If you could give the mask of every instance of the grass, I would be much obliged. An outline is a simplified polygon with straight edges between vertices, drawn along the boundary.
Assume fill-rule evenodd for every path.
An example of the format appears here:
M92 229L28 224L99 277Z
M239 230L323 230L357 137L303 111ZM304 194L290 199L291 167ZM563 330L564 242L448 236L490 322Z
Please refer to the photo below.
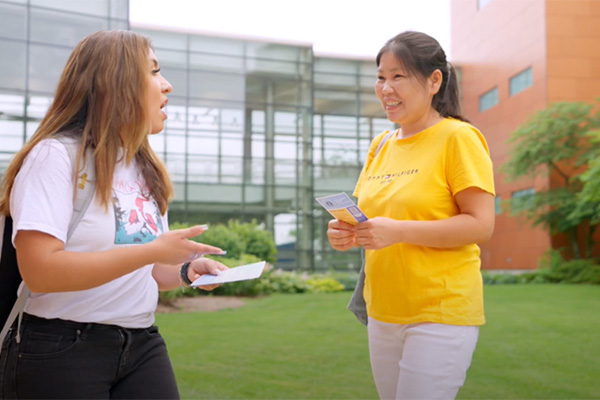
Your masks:
M485 299L487 324L481 328L479 341L466 382L458 396L463 399L600 399L600 287L580 285L499 285L485 286Z
M157 314L157 323L166 339L179 384L182 398L223 399L377 399L368 359L366 331L345 308L349 292L331 294L276 295L249 301L244 308L207 313ZM568 285L492 285L485 287L485 297L487 324L481 328L479 341L465 385L459 393L459 399L600 399L600 287Z

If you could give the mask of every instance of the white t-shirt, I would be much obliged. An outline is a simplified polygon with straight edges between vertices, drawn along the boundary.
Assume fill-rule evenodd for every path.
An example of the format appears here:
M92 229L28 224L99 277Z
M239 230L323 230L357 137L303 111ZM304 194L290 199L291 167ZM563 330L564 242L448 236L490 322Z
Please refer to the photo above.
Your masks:
M113 183L113 200L106 211L94 198L65 247L67 251L86 252L100 251L149 242L168 229L167 215L161 216L157 205L153 198L146 197L145 182L139 174L134 160L127 167L124 161L116 162ZM66 148L56 139L47 139L35 146L26 158L15 180L10 199L11 214L14 226L12 241L19 230L34 230L50 234L65 243L69 224L73 211L73 194L72 167ZM25 312L44 318L58 318L80 322L92 322L117 325L128 328L144 328L154 324L154 313L158 298L158 286L151 274L153 265L147 265L133 272L102 285L88 290L56 293L32 293L25 306Z

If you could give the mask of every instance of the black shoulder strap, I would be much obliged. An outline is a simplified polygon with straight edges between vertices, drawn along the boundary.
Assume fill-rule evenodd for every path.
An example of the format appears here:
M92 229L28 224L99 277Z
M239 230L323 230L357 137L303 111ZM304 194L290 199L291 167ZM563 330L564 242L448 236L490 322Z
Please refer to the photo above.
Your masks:
M4 228L2 234L0 261L0 321L6 321L17 298L17 291L22 279L15 261L16 259L16 253L15 248L11 245L12 227L12 218L9 216L4 217Z

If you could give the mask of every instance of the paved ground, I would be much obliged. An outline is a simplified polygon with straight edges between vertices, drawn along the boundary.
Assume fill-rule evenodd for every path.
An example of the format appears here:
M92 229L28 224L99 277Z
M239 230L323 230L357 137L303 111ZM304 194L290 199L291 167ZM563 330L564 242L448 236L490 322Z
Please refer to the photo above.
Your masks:
M161 313L186 312L203 312L216 311L229 308L237 308L243 306L249 300L236 297L222 296L196 296L194 297L182 297L174 299L170 305L160 304L158 306L156 312Z

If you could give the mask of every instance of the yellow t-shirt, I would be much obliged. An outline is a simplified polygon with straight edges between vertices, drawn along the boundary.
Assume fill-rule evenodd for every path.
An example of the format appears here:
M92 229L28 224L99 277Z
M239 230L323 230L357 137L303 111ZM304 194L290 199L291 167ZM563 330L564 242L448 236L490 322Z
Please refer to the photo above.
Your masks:
M381 216L399 220L441 220L461 213L453 195L470 187L476 187L494 195L493 169L486 141L480 132L468 123L447 118L427 129L407 138L399 139L394 135L387 140L374 159L375 148L387 132L378 135L371 144L366 161L354 191L360 209L370 218ZM364 295L369 316L382 322L405 324L420 322L431 322L458 325L479 325L484 324L482 282L480 271L480 248L475 244L455 248L445 249L398 243L382 249L365 251L365 284Z

